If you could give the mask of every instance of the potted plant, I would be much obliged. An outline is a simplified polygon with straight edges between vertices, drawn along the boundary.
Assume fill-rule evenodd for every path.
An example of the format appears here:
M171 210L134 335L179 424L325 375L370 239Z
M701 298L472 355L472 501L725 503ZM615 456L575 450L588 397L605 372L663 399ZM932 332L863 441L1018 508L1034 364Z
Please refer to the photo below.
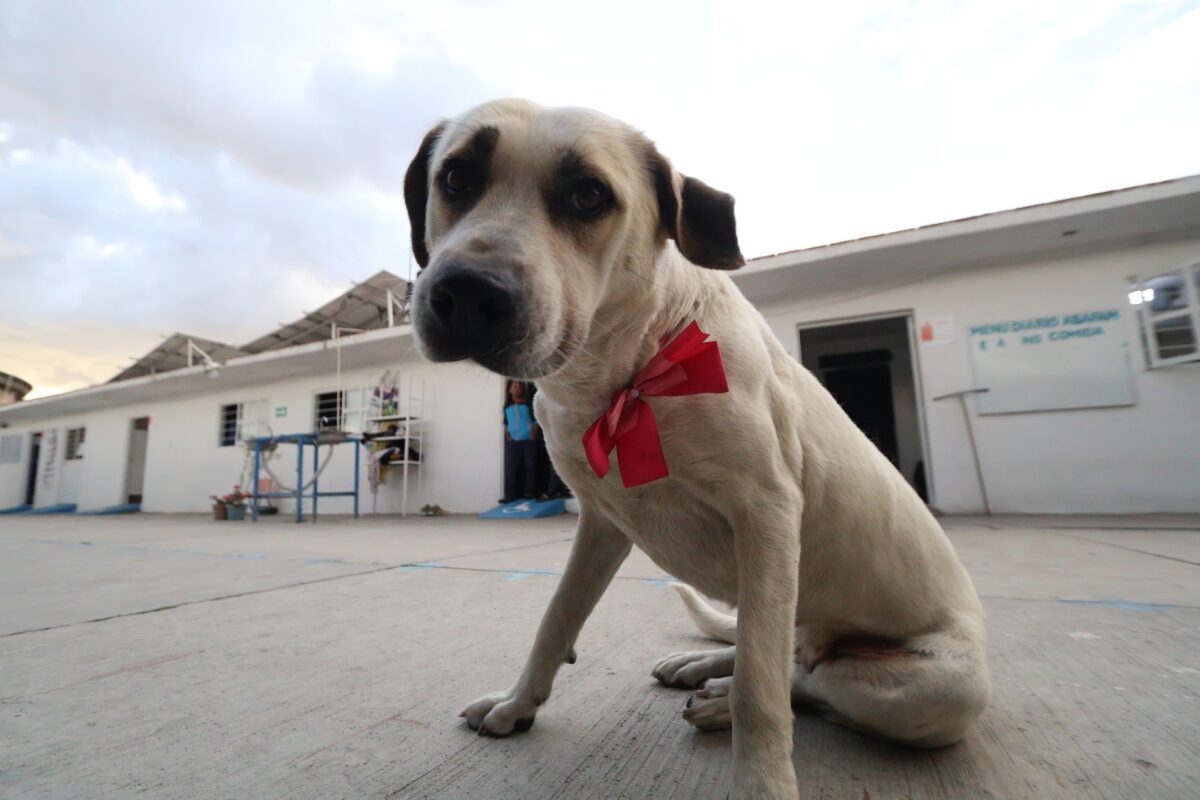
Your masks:
M231 521L240 521L245 518L246 506L246 500L251 496L243 491L240 485L235 485L233 493L225 495L224 499L226 508L227 519Z
M222 521L227 520L227 510L223 498L212 494L209 498L213 501L212 512L214 521Z
M210 496L214 502L213 509L214 520L242 521L245 517L246 507L246 501L251 495L243 491L240 485L235 485L234 491L223 496Z

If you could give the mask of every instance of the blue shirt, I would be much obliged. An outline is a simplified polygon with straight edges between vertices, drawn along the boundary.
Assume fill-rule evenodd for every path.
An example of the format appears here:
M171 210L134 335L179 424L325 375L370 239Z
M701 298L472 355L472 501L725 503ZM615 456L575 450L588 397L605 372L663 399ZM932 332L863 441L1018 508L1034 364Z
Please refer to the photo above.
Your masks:
M533 435L532 427L535 421L530 406L525 403L514 403L504 408L505 423L508 434L514 441L522 441L531 439Z

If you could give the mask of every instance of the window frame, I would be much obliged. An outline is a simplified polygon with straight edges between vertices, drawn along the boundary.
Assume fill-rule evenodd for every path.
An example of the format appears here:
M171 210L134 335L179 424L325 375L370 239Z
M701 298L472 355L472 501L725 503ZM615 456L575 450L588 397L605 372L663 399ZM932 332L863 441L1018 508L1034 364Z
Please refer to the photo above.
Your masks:
M66 432L64 454L64 461L75 461L84 459L83 445L86 443L86 426L79 426L71 428L67 428Z
M314 432L333 430L354 431L361 432L365 427L372 388L364 386L352 386L339 389L319 389L314 391L312 397L312 413L311 418ZM321 420L321 397L331 395L336 396L336 420L331 424L323 424Z
M266 413L268 402L266 397L233 403L221 403L218 407L218 447L228 447L235 446L255 436L261 435L268 427ZM228 409L234 409L232 431L232 438L230 438Z
M1133 283L1134 289L1130 293L1130 302L1134 307L1140 330L1147 366L1152 369L1186 363L1200 362L1200 260L1191 260L1180 266L1159 272L1149 277L1137 277ZM1146 308L1148 301L1133 303L1132 296L1153 288L1148 285L1149 281L1172 276L1177 276L1182 280L1185 303L1183 308L1156 314ZM1191 328L1194 347L1192 352L1175 356L1162 357L1159 353L1158 343L1154 324L1177 319L1187 320Z
M218 447L227 447L236 446L238 441L237 436L241 415L241 403L221 403L218 408ZM232 418L228 413L232 409Z

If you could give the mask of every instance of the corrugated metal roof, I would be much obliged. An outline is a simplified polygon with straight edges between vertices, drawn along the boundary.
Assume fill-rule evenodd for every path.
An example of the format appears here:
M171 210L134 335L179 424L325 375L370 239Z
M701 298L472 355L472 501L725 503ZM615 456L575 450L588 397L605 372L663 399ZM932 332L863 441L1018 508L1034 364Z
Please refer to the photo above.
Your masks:
M247 353L257 353L330 339L334 325L346 332L373 330L389 327L388 292L402 306L392 311L395 324L405 323L409 282L387 271L380 271L365 281L356 284L349 290L315 311L307 312L297 321L283 325L277 329L242 346Z
M248 355L247 351L232 345L200 337L177 332L165 338L163 342L112 378L109 382L122 381L157 374L204 363L204 356L193 349L189 365L189 342L217 363L239 356Z
M163 342L112 378L109 382L121 381L175 370L189 366L189 341L217 363L241 356L277 350L332 339L334 324L345 335L389 327L388 292L399 306L393 308L391 319L397 326L406 322L410 283L387 271L380 271L365 281L356 284L350 289L315 311L306 313L301 319L285 325L244 345L239 346L181 333L166 337ZM191 365L201 365L205 359L193 350Z

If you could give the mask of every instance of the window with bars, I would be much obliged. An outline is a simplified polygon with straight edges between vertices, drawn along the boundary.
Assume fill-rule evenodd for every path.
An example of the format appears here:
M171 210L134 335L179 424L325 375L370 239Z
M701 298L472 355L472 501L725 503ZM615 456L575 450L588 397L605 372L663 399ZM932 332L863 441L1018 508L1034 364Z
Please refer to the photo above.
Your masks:
M240 403L221 405L220 412L219 447L234 446L237 442L237 431L240 414Z
M218 446L223 447L236 445L241 441L265 434L267 427L266 415L267 407L267 399L260 399L238 403L220 405L219 417Z
M1143 345L1150 368L1200 360L1200 262L1147 279L1134 281L1129 294L1129 302L1136 307L1141 329Z
M86 434L86 428L82 427L67 429L66 445L64 459L69 461L72 460L79 460L83 458L83 446Z
M314 407L313 430L317 432L328 430L362 431L365 419L366 406L371 390L363 388L353 388L339 391L322 391L314 394Z

